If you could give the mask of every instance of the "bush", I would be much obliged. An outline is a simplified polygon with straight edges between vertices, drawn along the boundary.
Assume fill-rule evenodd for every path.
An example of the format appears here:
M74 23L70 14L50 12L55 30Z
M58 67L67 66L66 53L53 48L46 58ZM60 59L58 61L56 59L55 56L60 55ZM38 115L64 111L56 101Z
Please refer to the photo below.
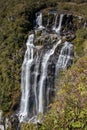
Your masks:
M85 42L87 39L87 30L82 28L82 29L77 30L76 37L75 42L74 40L75 45L75 49L76 55L80 57L81 56L82 56L87 52L84 51L86 46L85 47Z

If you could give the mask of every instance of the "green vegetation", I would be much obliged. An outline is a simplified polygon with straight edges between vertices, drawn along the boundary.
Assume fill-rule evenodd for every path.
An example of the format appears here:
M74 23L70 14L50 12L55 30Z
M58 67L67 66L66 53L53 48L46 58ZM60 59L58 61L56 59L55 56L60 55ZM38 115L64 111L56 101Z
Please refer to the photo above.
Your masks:
M60 10L66 11L71 13L75 15L75 16L78 15L76 16L81 16L81 15L85 18L87 18L87 3L81 3L83 4L79 3L78 4L75 2L76 3L72 2L65 2L61 3L61 2L57 5L57 9ZM79 0L75 0L78 2L79 2Z
M85 52L87 55L87 29L82 28L82 29L77 30L76 37L75 41L74 39L75 44L75 48L76 56L82 57L81 56L85 55Z

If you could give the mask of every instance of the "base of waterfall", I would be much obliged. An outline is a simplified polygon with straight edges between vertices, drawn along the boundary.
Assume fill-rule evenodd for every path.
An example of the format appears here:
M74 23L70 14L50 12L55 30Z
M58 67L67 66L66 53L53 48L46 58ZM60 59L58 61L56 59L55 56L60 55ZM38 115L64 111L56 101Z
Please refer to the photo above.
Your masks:
M43 26L39 26L38 29L41 30L45 29L45 27Z
M39 124L37 123L42 124L43 120L43 115L41 114L36 115L30 118L27 117L25 113L24 115L23 113L19 115L17 115L19 119L20 123L24 123L29 122L27 123Z

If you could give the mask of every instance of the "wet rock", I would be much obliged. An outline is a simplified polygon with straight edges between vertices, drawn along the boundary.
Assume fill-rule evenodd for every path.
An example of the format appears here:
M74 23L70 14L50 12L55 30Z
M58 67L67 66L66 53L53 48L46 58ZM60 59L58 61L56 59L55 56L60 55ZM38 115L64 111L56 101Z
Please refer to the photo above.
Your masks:
M87 20L85 20L84 24L84 28L86 28L87 26Z
M19 120L17 115L12 115L9 120L10 120L11 125L11 129L14 130L19 130Z
M76 37L76 35L74 34L68 33L66 36L66 40L69 41L71 41L75 39Z
M51 40L53 42L57 40L58 38L57 34L50 34Z

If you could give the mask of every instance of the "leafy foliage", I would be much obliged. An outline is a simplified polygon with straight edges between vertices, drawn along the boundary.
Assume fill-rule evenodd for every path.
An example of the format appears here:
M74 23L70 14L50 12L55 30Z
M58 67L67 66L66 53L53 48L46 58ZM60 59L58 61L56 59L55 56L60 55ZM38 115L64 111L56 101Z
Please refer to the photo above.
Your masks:
M74 42L75 42L75 49L76 55L80 57L84 55L85 54L87 54L86 52L87 44L87 31L85 27L85 29L84 28L77 30L76 37L76 38Z

